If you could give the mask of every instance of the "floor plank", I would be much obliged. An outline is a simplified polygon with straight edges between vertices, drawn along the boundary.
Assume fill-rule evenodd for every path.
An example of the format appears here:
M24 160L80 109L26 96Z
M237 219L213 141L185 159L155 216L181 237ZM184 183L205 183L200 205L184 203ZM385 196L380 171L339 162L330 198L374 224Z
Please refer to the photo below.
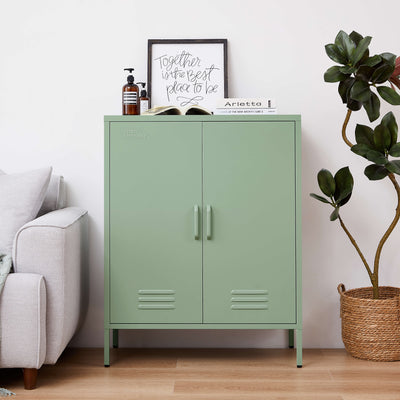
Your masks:
M115 398L121 399L162 400L184 399L197 400L232 400L238 399L262 400L400 400L400 363L383 363L363 361L351 357L342 349L329 349L325 350L313 349L304 350L304 365L302 369L297 369L295 351L291 349L113 349L111 353L111 368L103 368L103 349L67 349L55 366L45 366L39 371L38 389L26 392L23 388L22 372L17 369L0 369L0 387L5 387L17 394L19 399L64 400L75 398L86 400L97 400Z

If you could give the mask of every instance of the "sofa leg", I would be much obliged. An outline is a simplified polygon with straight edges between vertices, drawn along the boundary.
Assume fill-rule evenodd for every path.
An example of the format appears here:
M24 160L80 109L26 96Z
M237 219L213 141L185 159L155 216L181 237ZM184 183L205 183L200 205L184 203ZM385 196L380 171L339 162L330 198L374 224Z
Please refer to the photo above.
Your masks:
M36 388L38 370L34 368L25 368L23 369L24 383L24 388L27 390L31 390Z

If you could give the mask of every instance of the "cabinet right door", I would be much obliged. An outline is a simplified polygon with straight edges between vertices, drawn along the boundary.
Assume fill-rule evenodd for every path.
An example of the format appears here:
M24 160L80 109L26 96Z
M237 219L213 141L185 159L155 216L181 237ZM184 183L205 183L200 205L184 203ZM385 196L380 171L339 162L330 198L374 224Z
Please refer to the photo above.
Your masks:
M295 217L295 183L295 122L248 122L212 122L203 124L203 303L203 323L296 323Z

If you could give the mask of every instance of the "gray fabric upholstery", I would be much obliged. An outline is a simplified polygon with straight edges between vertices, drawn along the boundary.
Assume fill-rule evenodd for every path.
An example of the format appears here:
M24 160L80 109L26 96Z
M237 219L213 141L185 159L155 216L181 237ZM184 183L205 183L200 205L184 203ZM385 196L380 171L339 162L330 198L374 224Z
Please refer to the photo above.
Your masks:
M81 268L83 253L82 239L85 229L87 211L74 207L69 207L48 213L24 225L18 232L15 238L13 251L14 267L17 275L21 273L36 273L44 276L46 285L47 299L47 323L46 328L47 340L45 364L54 364L76 331L80 315L81 299Z
M40 368L45 360L46 350L46 292L44 279L42 275L25 273L11 274L7 278L0 300L1 339L0 340L1 345L0 354L0 367L9 368Z
M40 216L52 211L66 207L66 190L63 176L57 175L52 174L50 178L49 184L41 207L39 212L37 216ZM0 169L0 175L4 175L6 173Z
M64 180L62 176L52 174L50 180L46 194L42 205L38 215L39 216L43 215L52 211L60 209L66 207L66 193Z
M48 188L45 182L34 206L28 206L29 210L22 210L25 216L15 227L7 245L8 252L12 253L15 273L8 276L0 297L0 368L40 368L43 363L54 364L75 332L82 314L81 309L83 260L87 219L87 211L72 207L65 208L66 199L63 178L59 176L50 176L51 168L47 176ZM15 175L19 186L30 199L32 194L30 176L22 183L18 174L7 175L0 171L0 179L4 185L0 187L0 208L3 207L3 215L0 214L0 221L4 225L3 218L8 217L8 210L14 209L13 199L5 203L2 189L11 183L6 180ZM38 212L44 196L45 200L37 218L33 220ZM32 178L37 181L37 177L34 173Z
M23 173L13 174L1 174L0 177L0 239L0 254L10 254L11 252L13 239L18 229L27 222L32 220L37 214L43 202L49 183L52 168L48 167Z

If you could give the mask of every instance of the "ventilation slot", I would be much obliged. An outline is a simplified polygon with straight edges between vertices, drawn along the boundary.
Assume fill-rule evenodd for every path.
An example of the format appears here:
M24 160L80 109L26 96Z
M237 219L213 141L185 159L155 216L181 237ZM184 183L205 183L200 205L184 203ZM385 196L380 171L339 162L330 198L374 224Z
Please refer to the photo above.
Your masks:
M241 289L231 290L231 310L268 310L268 303L268 290L255 290Z
M163 290L145 289L140 289L138 292L138 309L145 310L164 310L175 309L175 291L167 289Z

